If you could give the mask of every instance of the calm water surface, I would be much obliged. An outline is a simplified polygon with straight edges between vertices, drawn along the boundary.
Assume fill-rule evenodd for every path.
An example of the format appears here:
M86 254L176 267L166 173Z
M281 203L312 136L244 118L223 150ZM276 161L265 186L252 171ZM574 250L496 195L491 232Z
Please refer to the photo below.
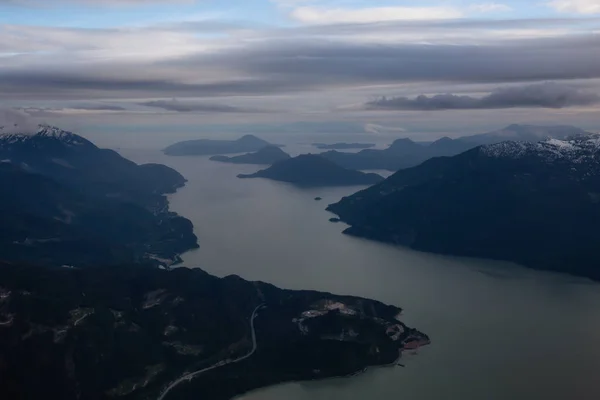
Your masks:
M418 400L449 399L473 400L500 399L600 399L600 285L568 276L538 272L503 263L431 255L341 235L344 225L330 223L325 206L361 188L298 189L289 185L265 180L239 180L236 174L257 171L258 167L221 164L202 158L166 157L157 151L121 150L122 154L138 162L159 162L172 166L189 179L188 185L170 198L172 209L193 221L202 248L184 255L185 266L200 267L217 276L236 274L250 280L262 280L289 289L311 289L371 298L404 307L404 322L430 334L432 345L405 359L406 368L373 370L359 377L321 382L288 384L262 390L243 396L244 400L379 400L402 399ZM320 203L314 200L317 195L324 198Z

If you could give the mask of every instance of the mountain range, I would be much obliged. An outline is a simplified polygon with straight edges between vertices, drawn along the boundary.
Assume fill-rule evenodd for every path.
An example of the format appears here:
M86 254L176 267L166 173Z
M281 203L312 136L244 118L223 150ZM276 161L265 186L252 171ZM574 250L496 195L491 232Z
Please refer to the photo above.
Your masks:
M271 144L253 135L246 135L236 140L218 140L204 139L179 142L167 147L164 151L165 154L173 156L219 155L228 154L254 152Z
M513 261L534 268L558 271L600 279L600 254L597 250L600 234L600 135L577 135L565 140L550 139L536 143L510 141L478 147L456 156L431 159L416 167L401 170L382 182L329 206L329 210L339 215L340 219L350 225L345 233L408 246L420 250L439 253Z
M335 186L370 185L382 181L382 177L373 173L365 173L344 168L318 155L306 154L275 163L270 167L252 174L241 174L237 176L240 178L264 178L291 183L298 186L308 187Z
M35 132L0 134L0 184L3 194L0 200L0 213L3 223L0 229L0 241L3 250L2 259L6 261L14 260L44 265L72 265L81 266L130 262L141 262L167 265L177 262L180 253L198 246L191 222L169 211L168 202L164 194L174 192L185 184L185 178L173 169L157 164L137 165L111 150L101 149L79 135L49 126L40 126Z
M322 153L322 156L346 168L358 170L387 170L394 171L415 166L433 157L450 156L456 155L480 145L497 143L508 140L536 142L547 138L563 139L570 137L589 134L590 133L578 128L569 126L548 126L520 125L514 124L502 129L477 135L461 137L456 139L445 137L430 143L419 143L406 138L396 140L385 150L368 149L355 153L349 153L333 151Z

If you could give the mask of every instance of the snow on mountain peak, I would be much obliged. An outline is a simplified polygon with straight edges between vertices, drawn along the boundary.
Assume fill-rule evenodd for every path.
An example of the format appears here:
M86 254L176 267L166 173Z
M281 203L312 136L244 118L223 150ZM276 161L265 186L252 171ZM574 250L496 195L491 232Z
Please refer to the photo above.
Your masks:
M480 147L484 155L496 158L506 158L519 159L528 156L534 156L543 158L549 162L560 160L578 163L583 163L595 159L600 150L600 134L592 134L588 135L572 137L564 140L554 139L548 139L537 143L508 141Z
M10 129L0 126L0 143L7 144L22 143L41 138L50 138L58 140L69 145L89 145L92 143L82 137L75 134L50 125L37 125L34 130L32 128L23 131L19 125L15 124L10 127Z

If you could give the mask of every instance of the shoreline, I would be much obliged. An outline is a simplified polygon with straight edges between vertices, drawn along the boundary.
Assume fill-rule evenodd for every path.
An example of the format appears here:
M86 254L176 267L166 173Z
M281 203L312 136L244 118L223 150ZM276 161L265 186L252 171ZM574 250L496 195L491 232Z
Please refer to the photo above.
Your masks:
M344 380L344 381L371 373L374 373L381 369L389 369L397 367L405 368L405 365L399 363L402 358L403 352L406 349L399 349L399 354L397 359L391 363L387 364L368 366L362 369L352 373L344 375L326 377L321 379L308 379L292 380L273 384L250 390L246 392L230 398L229 400L244 400L246 396L258 393L265 390L292 384L315 383L327 382L334 380ZM419 349L411 349L412 352ZM427 343L423 346L429 345Z
M318 383L336 380L347 380L364 375L371 372L375 372L379 369L389 369L396 366L405 367L402 365L393 365L397 362L391 364L375 366L369 366L350 374L344 375L326 377L321 379L315 379L293 380L287 381L265 386L251 390L236 396L230 398L229 400L244 400L244 396L258 393L264 390L291 384L314 383Z

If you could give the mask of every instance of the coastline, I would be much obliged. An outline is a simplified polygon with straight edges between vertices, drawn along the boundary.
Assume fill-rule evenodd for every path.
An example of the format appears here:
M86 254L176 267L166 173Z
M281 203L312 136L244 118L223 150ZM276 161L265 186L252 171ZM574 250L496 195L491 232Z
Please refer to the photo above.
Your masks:
M245 400L247 396L257 394L265 390L293 384L314 383L325 383L329 381L340 380L347 380L361 376L370 373L375 373L381 369L389 369L397 367L405 368L405 365L398 363L402 358L403 349L399 349L399 357L391 363L387 364L366 366L362 369L352 373L343 375L331 376L322 378L310 379L299 379L281 382L256 388L230 398L229 400Z

